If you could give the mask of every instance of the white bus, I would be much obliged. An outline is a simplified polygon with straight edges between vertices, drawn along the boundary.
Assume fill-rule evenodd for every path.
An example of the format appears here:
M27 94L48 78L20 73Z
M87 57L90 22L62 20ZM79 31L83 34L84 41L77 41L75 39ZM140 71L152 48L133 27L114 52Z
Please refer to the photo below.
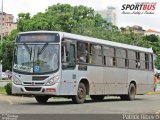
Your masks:
M17 94L24 95L22 94L34 95L38 103L45 103L50 97L57 96L61 96L71 98L74 103L83 103L85 100L87 94L94 100L103 100L105 96L119 96L123 100L134 100L136 94L143 94L149 91L153 91L153 53L152 49L129 45L95 38L72 34L64 32L52 31L33 31L29 32L23 32L18 35L16 39L14 54L13 67L13 74L12 93Z

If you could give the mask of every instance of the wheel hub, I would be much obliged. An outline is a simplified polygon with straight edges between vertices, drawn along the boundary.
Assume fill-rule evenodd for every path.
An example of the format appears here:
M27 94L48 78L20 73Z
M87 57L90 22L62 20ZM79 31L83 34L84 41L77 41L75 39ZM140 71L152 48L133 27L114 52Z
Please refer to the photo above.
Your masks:
M78 96L81 100L84 96L84 90L81 88L79 88L78 91Z

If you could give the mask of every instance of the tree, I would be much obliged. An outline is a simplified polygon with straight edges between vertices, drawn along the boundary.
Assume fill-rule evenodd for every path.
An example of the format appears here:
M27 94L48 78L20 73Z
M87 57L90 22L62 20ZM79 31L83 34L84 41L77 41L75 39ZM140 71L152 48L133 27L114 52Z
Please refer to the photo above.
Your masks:
M74 31L72 30L75 29L76 26L79 26L79 24L84 24L81 22L88 21L89 21L94 24L94 27L100 27L105 26L103 25L107 23L106 22L99 14L95 14L94 9L83 6L82 5L78 6L72 6L68 4L59 4L48 7L44 13L39 13L31 18L29 13L20 13L19 15L17 25L18 23L18 30L20 31L24 31L43 30L56 30L68 32ZM89 22L88 26L90 24Z
M19 15L18 13L17 27L18 30L21 31L25 31L29 30L28 26L29 27L28 23L29 24L30 17L30 13L20 13Z
M156 35L152 34L150 35L148 35L144 36L144 39L151 42L158 42L158 37Z
M13 57L14 45L14 41L18 33L18 30L15 30L11 31L11 32L9 36L4 36L3 39L2 44L0 44L0 60L2 60L3 68L4 71L8 70L12 70L12 61Z
M13 53L14 49L13 51L14 47L13 49L14 43L14 41L7 40L3 40L2 44L0 46L0 60L2 60L3 68L4 71L8 70L12 70L12 65Z

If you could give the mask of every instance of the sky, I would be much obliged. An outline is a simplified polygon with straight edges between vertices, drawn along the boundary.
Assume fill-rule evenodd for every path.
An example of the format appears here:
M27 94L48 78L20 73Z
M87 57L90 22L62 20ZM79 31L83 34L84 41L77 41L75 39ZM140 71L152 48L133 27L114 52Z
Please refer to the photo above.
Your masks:
M158 0L3 0L3 11L9 14L13 14L15 17L16 20L18 13L24 12L25 13L29 12L32 16L33 15L37 14L37 12L43 12L50 6L54 4L60 3L63 4L65 3L70 4L73 6L84 5L90 7L92 7L95 11L99 10L103 10L107 9L108 6L112 6L116 8L117 20L117 26L119 27L123 27L137 25L142 26L145 30L149 29L153 29L159 31L160 31L160 1ZM135 4L135 2L157 2L156 9L154 10L155 14L143 14L139 15L135 14L130 15L126 14L122 14L122 10L121 9L123 4ZM0 0L1 3L2 0Z

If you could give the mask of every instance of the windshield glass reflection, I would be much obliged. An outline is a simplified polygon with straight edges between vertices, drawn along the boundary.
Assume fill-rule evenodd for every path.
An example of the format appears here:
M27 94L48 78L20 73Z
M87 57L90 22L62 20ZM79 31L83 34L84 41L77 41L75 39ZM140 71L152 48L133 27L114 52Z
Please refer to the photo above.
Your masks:
M15 61L14 66L14 70L22 72L33 73L44 73L53 72L57 70L58 68L58 64L59 62L58 57L58 53L59 45L51 45L47 44L39 45L28 45L24 44L26 45L17 45L16 47L14 61Z

